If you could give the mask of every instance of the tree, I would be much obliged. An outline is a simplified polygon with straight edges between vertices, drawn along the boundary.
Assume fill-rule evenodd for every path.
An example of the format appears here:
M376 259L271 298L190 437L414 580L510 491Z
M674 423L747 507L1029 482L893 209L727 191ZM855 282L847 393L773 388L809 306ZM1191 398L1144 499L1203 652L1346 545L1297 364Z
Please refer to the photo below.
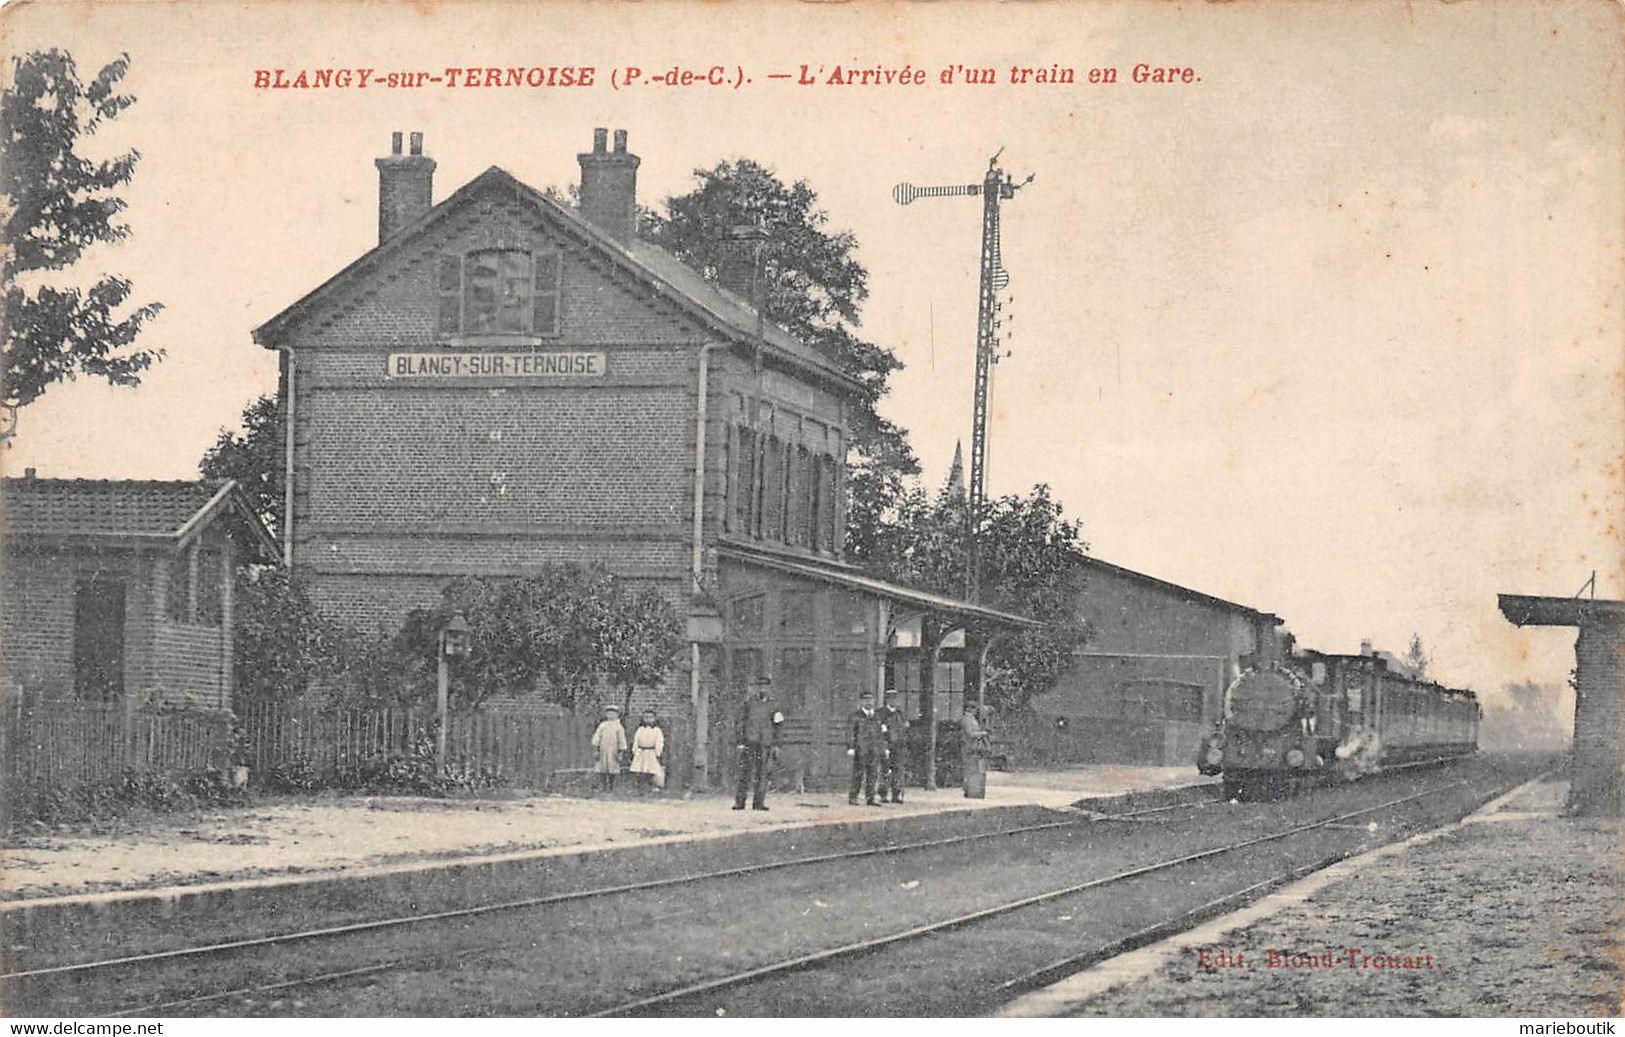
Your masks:
M607 610L601 621L598 641L607 680L623 691L622 716L632 716L632 693L639 687L652 687L662 680L679 648L684 646L683 627L670 603L655 591L646 588L622 594L619 608Z
M243 412L241 431L222 429L199 463L199 470L206 479L234 479L239 483L262 521L274 533L278 533L284 502L284 437L281 407L276 397L265 395L253 402Z
M118 218L127 203L114 192L130 182L140 155L133 150L96 163L79 155L81 143L135 102L115 89L129 68L128 54L106 64L88 85L82 83L71 55L53 49L13 59L13 82L0 98L0 189L9 203L0 236L4 249L4 347L3 404L11 413L40 397L51 383L83 373L118 385L137 385L143 372L164 355L163 350L135 349L133 343L144 324L162 309L156 302L125 310L132 289L129 280L105 275L86 288L46 284L44 275L75 265L93 245L117 243L131 232Z
M1022 709L1033 695L1049 688L1072 663L1073 652L1085 642L1090 631L1077 614L1076 601L1083 588L1088 545L1082 538L1082 523L1064 518L1064 508L1042 484L1025 497L1007 495L989 503L982 534L982 603L1005 608L1041 621L1045 626L1001 636L989 652L986 681L989 703L1002 710ZM915 485L900 498L893 519L879 526L873 563L878 574L901 583L956 597L963 591L967 563L966 524L967 502L963 488L952 478L933 498Z
M372 704L421 702L435 695L439 634L455 612L462 612L471 630L471 653L450 668L449 696L457 709L475 709L494 696L530 694L541 688L550 700L571 711L607 684L623 690L629 707L632 689L657 685L668 672L684 633L674 608L653 589L634 588L602 569L559 563L527 577L458 577L448 584L438 605L409 613L401 630L378 656L362 659L352 669L352 698Z
M880 524L906 492L906 480L920 471L904 430L877 413L891 374L903 365L890 350L861 338L856 331L867 294L867 271L856 257L857 242L849 232L830 230L828 214L817 206L817 195L804 179L786 185L772 170L745 158L693 171L698 184L689 194L667 198L664 213L643 211L641 235L664 248L712 281L720 280L724 267L738 260L739 245L730 241L729 231L734 225L759 225L768 232L763 244L762 314L833 361L864 385L864 394L850 421L848 549L855 561L869 558Z
M1425 679L1428 666L1430 660L1425 651L1423 643L1418 633L1414 633L1404 660L1405 664L1413 670L1416 679Z
M239 705L298 700L345 670L353 661L352 634L318 614L301 577L284 568L249 567L238 572L235 609L234 666L236 697Z
M1572 693L1566 694L1561 686L1528 681L1503 683L1499 694L1487 694L1482 698L1483 717L1480 729L1480 744L1482 749L1506 751L1534 751L1560 749L1570 740L1573 703Z
M981 557L983 589L986 599L1044 622L1043 628L1021 630L997 644L989 657L987 688L989 701L1002 708L1024 708L1033 695L1049 689L1074 662L1074 655L1091 633L1077 612L1077 602L1085 585L1087 549L1080 522L1064 518L1064 507L1051 497L1048 485L1039 485L1025 498L1012 495L999 498L990 510L983 533Z

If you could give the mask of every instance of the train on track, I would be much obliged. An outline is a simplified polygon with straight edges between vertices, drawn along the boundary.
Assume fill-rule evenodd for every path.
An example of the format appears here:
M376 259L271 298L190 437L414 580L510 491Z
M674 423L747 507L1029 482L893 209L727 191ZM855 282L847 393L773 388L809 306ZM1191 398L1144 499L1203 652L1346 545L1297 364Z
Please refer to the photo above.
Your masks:
M1226 690L1222 717L1216 729L1201 742L1197 768L1205 775L1222 774L1227 796L1242 799L1279 799L1305 784L1354 779L1380 771L1467 756L1476 752L1481 711L1474 692L1449 688L1407 674L1379 655L1334 655L1312 652L1244 671Z

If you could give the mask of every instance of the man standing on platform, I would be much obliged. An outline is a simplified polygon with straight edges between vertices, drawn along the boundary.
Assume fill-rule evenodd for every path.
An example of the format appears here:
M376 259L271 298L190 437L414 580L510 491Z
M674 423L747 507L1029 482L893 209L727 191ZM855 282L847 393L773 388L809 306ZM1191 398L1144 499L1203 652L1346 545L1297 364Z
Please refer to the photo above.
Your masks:
M752 805L755 810L769 810L765 802L768 755L776 751L778 732L785 718L771 697L771 679L765 675L757 678L754 693L747 698L741 709L737 723L738 773L734 810L744 810L748 790L753 790Z
M854 760L849 792L849 803L856 806L860 784L864 791L867 805L877 806L876 789L886 748L886 736L880 714L875 710L875 691L866 689L860 696L860 706L849 722L847 754Z
M885 765L885 786L882 790L882 799L889 797L892 803L902 803L906 781L906 763L908 722L898 705L900 693L894 688L887 688L884 694L884 704L880 712L887 747Z

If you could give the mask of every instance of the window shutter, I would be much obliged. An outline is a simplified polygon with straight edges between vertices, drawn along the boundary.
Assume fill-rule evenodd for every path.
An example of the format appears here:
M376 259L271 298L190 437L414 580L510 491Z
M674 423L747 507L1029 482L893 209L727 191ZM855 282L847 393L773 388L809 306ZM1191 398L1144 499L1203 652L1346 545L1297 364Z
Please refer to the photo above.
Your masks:
M825 549L825 539L822 520L825 499L824 482L825 468L822 456L814 456L809 463L808 478L808 490L809 494L808 511L809 530L808 535L808 546L816 552Z
M740 522L735 516L742 490L742 485L738 468L738 460L740 453L740 430L735 426L729 425L727 431L726 441L724 445L724 457L723 470L725 474L725 487L722 510L722 519L725 531L734 532L739 528Z
M816 478L811 463L811 454L805 447L798 447L795 452L791 483L792 518L791 541L798 546L808 546L811 539L812 512L811 500L815 492L812 488Z
M839 554L840 544L838 537L838 524L839 504L836 498L837 487L836 468L837 461L834 457L825 455L819 479L821 511L818 521L822 530L826 550L831 553Z
M784 538L785 473L785 446L777 436L770 436L767 441L763 465L763 495L761 511L762 537L782 542Z
M756 466L757 443L754 430L742 427L738 432L738 448L735 454L737 492L734 501L734 530L750 534L752 530L753 505L756 497L758 484Z
M534 256L534 307L533 330L539 336L555 336L559 334L559 318L562 271L561 255L557 252L540 252Z
M461 334L462 262L460 255L441 255L437 264L437 286L439 298L439 310L437 328L439 334L445 336Z

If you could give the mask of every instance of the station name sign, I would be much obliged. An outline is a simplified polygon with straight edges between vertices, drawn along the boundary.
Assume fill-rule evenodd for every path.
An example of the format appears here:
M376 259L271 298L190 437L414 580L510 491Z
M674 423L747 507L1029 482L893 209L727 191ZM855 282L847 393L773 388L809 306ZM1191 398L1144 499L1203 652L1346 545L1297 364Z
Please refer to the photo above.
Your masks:
M460 353L397 353L388 355L386 374L391 378L429 378L433 379L488 378L602 377L606 371L605 354L597 352L571 352Z

